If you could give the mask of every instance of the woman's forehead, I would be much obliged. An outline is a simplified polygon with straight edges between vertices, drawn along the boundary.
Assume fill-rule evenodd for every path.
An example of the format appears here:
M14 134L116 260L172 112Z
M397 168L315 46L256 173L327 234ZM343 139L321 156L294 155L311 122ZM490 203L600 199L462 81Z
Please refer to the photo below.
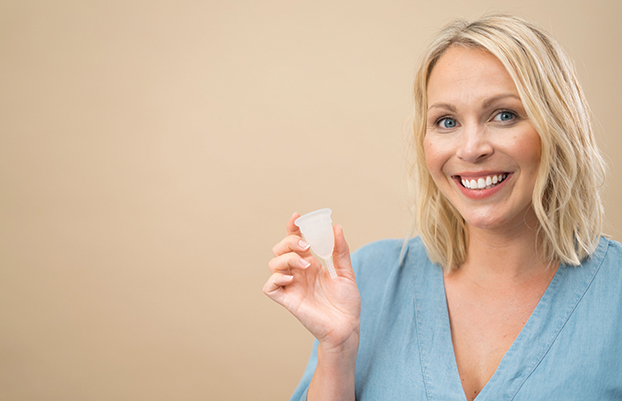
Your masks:
M478 101L484 102L491 98L506 97L512 95L516 98L520 99L514 82L502 63L493 55L489 52L484 50L456 46L448 48L439 59L431 72L427 87L428 106L432 107L436 102L448 103Z

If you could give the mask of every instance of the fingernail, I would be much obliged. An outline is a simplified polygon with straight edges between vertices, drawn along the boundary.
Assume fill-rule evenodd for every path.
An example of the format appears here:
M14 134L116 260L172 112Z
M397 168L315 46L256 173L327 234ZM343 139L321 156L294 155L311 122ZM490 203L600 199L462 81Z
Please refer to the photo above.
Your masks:
M283 279L288 281L294 278L293 277L292 275L291 275L283 275Z
M300 264L305 268L309 267L310 265L310 263L304 259L302 258L300 258Z
M300 240L299 242L299 246L304 250L306 250L310 245L306 242L304 240Z

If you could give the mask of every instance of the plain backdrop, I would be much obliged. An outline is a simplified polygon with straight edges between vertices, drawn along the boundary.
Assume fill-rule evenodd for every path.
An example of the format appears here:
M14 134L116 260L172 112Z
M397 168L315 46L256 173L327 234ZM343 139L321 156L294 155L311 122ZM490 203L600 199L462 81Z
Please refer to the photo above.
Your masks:
M288 312L262 295L272 246L284 236L284 224L294 211L303 213L322 207L333 208L333 221L342 225L352 250L377 239L404 236L409 225L404 149L414 69L424 45L437 30L456 17L475 18L487 12L510 12L531 20L555 35L576 61L578 72L593 110L596 131L610 169L604 195L608 222L605 232L622 240L621 190L617 176L622 173L620 116L622 25L622 1L532 0L457 0L173 1L5 0L0 2L0 400L286 400L300 379L313 339Z

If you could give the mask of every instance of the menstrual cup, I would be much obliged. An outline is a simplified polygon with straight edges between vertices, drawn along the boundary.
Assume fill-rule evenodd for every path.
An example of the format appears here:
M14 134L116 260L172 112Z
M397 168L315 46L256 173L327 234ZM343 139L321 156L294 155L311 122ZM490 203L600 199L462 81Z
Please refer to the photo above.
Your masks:
M305 239L310 245L314 253L325 260L331 278L337 278L332 259L332 255L334 247L334 235L331 223L332 223L330 216L332 212L331 209L325 208L308 213L296 219L295 223L300 229Z

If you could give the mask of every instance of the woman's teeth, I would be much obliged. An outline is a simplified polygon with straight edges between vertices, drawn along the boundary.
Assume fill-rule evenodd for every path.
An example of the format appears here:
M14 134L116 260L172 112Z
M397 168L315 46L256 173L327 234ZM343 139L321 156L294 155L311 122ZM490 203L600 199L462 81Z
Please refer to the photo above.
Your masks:
M501 174L499 175L489 176L485 178L479 178L477 181L473 179L471 180L461 179L462 184L465 188L472 189L485 189L493 187L497 185L507 178L507 174Z

